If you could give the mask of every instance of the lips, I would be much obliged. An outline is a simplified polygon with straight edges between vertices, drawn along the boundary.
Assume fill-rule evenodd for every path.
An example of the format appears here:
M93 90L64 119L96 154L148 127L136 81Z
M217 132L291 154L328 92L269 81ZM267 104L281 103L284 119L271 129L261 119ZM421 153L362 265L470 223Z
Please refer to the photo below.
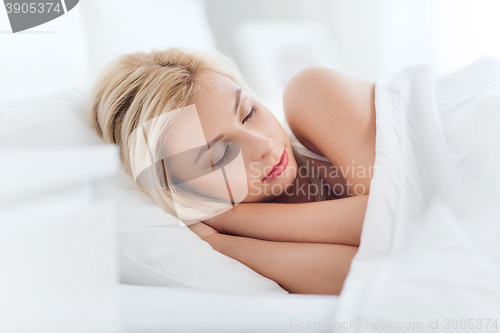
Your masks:
M289 160L287 151L284 149L279 162L275 165L271 171L262 181L269 181L281 175L287 166L288 164L288 160Z

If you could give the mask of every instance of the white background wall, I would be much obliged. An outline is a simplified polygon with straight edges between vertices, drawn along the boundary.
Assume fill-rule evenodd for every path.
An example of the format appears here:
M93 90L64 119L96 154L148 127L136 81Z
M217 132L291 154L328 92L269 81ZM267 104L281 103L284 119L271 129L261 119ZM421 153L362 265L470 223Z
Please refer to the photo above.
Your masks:
M494 0L304 0L207 0L207 14L215 35L218 47L235 61L245 75L252 81L256 75L255 70L249 68L241 58L232 35L239 25L250 20L300 21L311 20L321 22L328 30L331 42L339 52L342 61L336 68L351 75L372 81L386 79L403 67L421 63L428 63L436 66L437 70L446 71L456 69L472 61L485 54L500 58L500 1ZM272 96L278 109L281 96Z

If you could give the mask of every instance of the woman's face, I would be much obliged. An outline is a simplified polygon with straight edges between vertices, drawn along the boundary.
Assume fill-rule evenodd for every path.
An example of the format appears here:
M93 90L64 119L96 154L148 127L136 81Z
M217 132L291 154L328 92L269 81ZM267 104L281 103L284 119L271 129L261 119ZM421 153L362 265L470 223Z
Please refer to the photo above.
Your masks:
M202 147L190 163L179 163L173 172L182 180L183 174L204 175L203 177L191 177L187 184L195 191L208 197L216 197L220 199L227 199L236 203L243 202L264 202L282 194L295 180L297 172L297 164L292 151L290 141L283 127L269 110L228 78L218 74L207 74L208 81L205 87L205 94L198 94L195 99L191 115L185 111L185 119L176 132L177 139L169 141L174 152L186 151L195 147ZM208 173L200 170L206 169L209 164ZM279 163L279 168L273 168Z

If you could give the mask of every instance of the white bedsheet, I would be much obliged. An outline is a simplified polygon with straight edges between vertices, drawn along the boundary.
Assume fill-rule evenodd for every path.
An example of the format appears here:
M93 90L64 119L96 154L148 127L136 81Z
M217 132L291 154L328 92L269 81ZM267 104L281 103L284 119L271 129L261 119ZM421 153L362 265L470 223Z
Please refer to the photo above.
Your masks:
M324 332L333 325L332 316L339 296L318 295L279 294L271 295L267 293L259 294L228 294L188 288L120 285L119 289L122 318L122 333L128 332L213 333L257 332L269 333L305 331L310 332Z
M351 269L345 282L334 317L343 327L339 332L397 331L396 327L405 328L404 332L416 331L449 332L466 326L465 332L499 331L500 327L500 60L485 56L458 70L437 78L433 68L427 65L419 65L403 69L386 82L377 81L375 93L377 124L375 175L372 180L359 251L352 262ZM422 322L421 330L414 326L413 322Z

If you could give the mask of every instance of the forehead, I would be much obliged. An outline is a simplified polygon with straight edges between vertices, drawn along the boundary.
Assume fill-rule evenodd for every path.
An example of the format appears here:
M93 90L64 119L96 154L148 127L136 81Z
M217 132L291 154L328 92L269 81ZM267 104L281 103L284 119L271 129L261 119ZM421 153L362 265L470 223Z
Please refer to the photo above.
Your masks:
M180 111L174 123L170 125L169 146L169 155L204 145L216 136L227 131L235 117L234 114L236 90L240 87L224 75L211 73L206 75L201 81L202 88L195 98L194 104L189 107L183 108Z
M213 112L219 112L230 111L226 110L235 104L235 92L240 87L227 77L223 75L215 73L202 74L203 78L198 82L201 86L200 92L195 97L194 102L199 112L210 111L213 116Z

